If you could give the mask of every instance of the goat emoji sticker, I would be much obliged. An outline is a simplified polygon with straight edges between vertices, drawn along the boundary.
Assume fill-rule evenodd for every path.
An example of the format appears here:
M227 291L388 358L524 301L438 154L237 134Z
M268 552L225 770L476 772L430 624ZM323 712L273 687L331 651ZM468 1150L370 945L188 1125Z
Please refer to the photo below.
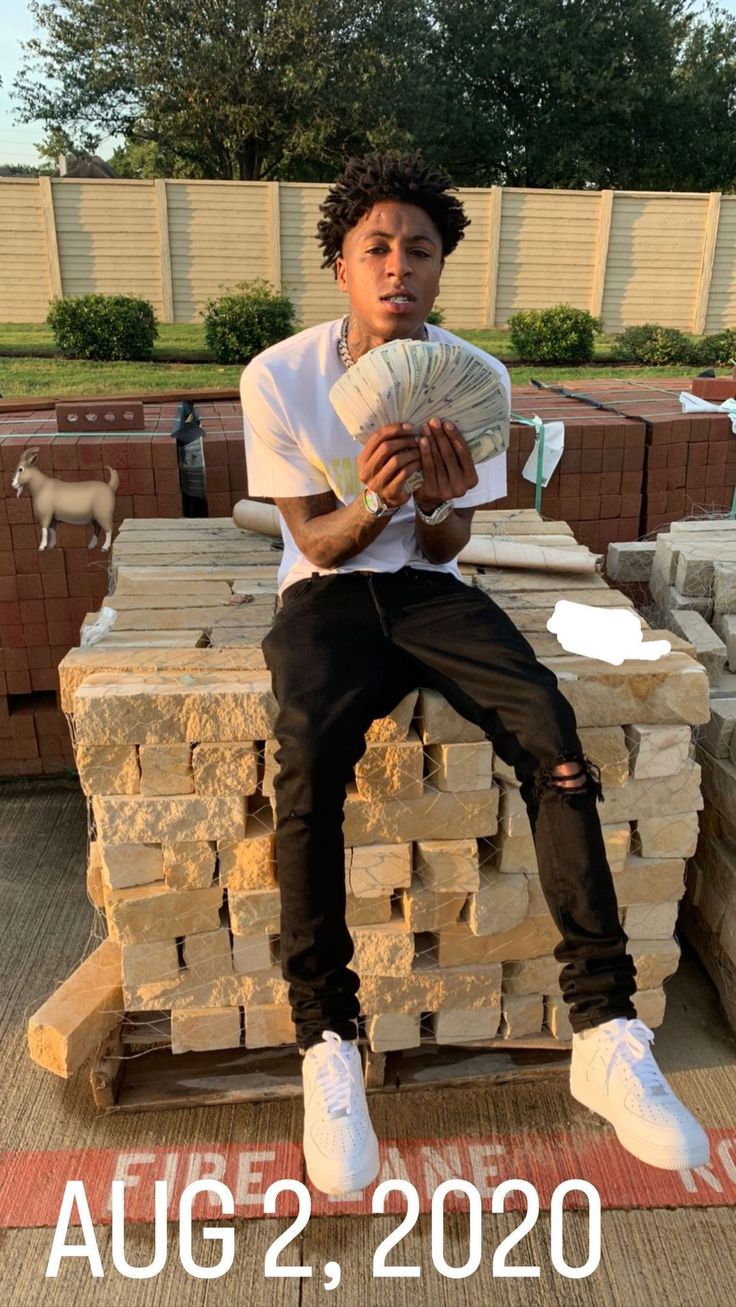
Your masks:
M24 451L12 480L12 485L19 497L24 487L28 487L32 498L34 515L41 526L42 534L39 550L53 548L56 542L56 526L58 522L82 525L92 522L95 529L87 547L93 549L97 545L98 529L104 530L106 536L101 550L108 551L111 542L116 491L119 484L119 476L114 468L106 466L111 475L109 482L93 480L70 482L47 476L35 464L39 449L33 448Z

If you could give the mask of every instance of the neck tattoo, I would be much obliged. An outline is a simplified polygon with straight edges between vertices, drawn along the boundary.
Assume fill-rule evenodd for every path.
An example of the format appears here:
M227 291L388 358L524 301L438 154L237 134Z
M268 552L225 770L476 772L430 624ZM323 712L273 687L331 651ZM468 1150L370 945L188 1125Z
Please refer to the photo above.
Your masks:
M338 351L341 361L347 370L354 365L356 361L350 353L347 341L349 319L349 315L346 315L343 320L340 333L338 340ZM423 324L422 331L422 340L428 340L428 334L426 324Z

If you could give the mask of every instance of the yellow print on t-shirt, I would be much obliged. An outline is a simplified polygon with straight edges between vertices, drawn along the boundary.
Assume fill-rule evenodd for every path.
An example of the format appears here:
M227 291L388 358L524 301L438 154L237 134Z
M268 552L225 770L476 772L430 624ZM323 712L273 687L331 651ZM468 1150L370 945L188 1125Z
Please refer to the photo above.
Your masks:
M329 461L325 466L325 474L335 492L343 502L347 502L356 496L360 492L361 484L357 471L356 459L347 457L340 457Z

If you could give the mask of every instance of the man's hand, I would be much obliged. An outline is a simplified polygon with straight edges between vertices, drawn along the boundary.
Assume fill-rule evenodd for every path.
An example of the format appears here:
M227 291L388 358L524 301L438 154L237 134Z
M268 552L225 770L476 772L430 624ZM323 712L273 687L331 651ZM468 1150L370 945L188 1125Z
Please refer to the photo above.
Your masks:
M415 495L415 503L425 512L430 512L439 504L445 501L462 497L468 490L478 484L478 475L465 439L452 422L434 418L422 425L419 441L419 450L424 480Z
M403 488L409 476L422 468L422 461L414 428L408 423L392 423L377 429L370 435L356 461L357 471L361 481L367 488L376 492L385 503L393 507L398 507L408 502L410 495Z

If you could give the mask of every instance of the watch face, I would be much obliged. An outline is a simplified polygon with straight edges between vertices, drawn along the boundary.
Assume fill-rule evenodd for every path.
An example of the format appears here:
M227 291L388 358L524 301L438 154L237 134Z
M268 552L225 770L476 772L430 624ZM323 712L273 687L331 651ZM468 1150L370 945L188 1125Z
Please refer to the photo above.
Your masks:
M366 490L364 496L365 503L370 512L377 514L381 513L382 503L376 491Z

